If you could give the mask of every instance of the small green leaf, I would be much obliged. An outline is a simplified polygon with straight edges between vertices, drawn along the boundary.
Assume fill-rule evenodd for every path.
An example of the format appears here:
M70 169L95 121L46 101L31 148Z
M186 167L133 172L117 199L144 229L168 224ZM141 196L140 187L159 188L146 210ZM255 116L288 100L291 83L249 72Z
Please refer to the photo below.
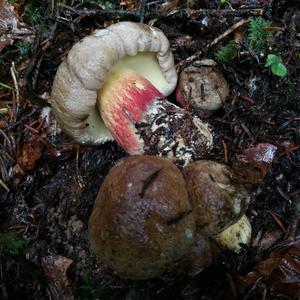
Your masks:
M272 54L269 54L267 57L267 61L265 67L268 67L274 64L277 64L282 62L281 58L276 55Z
M287 69L283 63L279 62L279 63L274 64L271 66L271 70L273 74L281 77L285 77L287 74Z

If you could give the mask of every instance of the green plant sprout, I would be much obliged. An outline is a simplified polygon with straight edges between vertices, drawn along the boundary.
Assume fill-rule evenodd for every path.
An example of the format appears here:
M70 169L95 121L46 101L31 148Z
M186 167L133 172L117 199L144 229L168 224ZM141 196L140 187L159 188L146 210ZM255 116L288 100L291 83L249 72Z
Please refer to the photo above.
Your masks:
M0 236L0 257L6 254L7 255L15 256L19 255L24 248L25 246L25 242L21 236L19 234L15 233L1 233Z
M81 276L82 282L82 284L79 288L78 299L104 299L108 300L111 299L107 292L107 291L105 288L99 287L94 288L91 283L90 278L90 274L86 273Z
M266 67L270 67L273 74L278 76L281 77L285 77L287 74L287 69L283 63L281 58L276 55L272 54L270 54L267 56L267 60L265 66Z
M219 49L215 56L217 61L227 63L234 59L236 57L237 53L237 51L235 41L231 40L228 44L223 47Z
M248 31L248 39L250 44L255 50L259 50L261 51L268 47L268 37L272 35L272 33L271 32L266 30L266 27L272 26L272 22L264 20L261 16L256 18L251 18L249 22Z
M222 5L227 4L231 10L235 10L234 9L231 4L230 1L231 0L220 0L220 4Z

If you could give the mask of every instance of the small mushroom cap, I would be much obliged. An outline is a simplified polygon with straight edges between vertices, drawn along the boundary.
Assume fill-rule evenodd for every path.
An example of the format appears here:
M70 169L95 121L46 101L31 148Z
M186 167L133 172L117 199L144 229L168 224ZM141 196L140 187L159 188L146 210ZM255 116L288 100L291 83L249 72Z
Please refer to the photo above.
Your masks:
M195 210L196 218L196 224L209 236L216 235L227 228L238 220L244 213L250 200L250 196L246 190L241 184L237 183L236 179L232 171L225 165L209 160L204 160L191 163L184 168L183 172L187 188L192 205Z
M55 77L52 89L51 100L52 108L58 122L64 131L72 137L77 142L85 144L100 144L113 138L104 124L96 109L97 90L101 88L114 65L120 60L128 56L134 56L140 52L152 52L156 53L157 61L166 80L166 84L160 92L166 96L174 90L177 82L177 76L174 64L173 56L170 50L168 39L159 29L144 24L129 22L120 22L105 29L97 30L74 45L68 54L67 59L63 61L59 68Z
M153 156L130 156L112 168L102 184L89 221L89 235L92 248L99 260L109 266L122 277L137 280L152 278L160 275L170 267L172 263L182 257L191 249L194 239L195 223L183 177L178 168L166 159Z
M219 109L224 103L229 93L229 89L227 81L217 68L216 64L213 60L207 59L206 60L198 61L187 67L180 73L178 85L176 92L176 98L182 107L190 106L194 108L209 111L213 111Z

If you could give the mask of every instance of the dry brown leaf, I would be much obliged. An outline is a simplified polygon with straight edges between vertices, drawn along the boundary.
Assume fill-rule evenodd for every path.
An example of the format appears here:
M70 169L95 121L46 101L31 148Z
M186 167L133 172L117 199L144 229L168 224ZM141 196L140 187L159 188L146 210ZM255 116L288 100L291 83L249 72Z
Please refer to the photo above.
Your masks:
M238 156L236 163L234 167L234 171L247 183L255 185L259 183L263 178L266 174L274 158L275 154L278 148L272 144L268 143L261 143L253 147L246 149L243 154Z
M17 161L19 165L22 169L24 171L33 171L37 160L39 160L42 154L42 149L41 149L43 145L38 136L32 136L30 140L24 143L19 154Z
M42 267L44 271L46 277L49 283L49 288L52 298L53 299L70 300L74 299L74 293L71 281L67 277L66 273L70 265L72 264L73 260L62 256L56 255L51 255L42 258Z
M291 246L283 250L273 251L268 259L262 261L250 272L245 276L239 276L237 280L237 285L240 289L241 293L242 292L253 287L256 281L260 278L267 282L268 286L275 291L285 293L283 294L288 295L294 299L298 299L300 288L300 241Z

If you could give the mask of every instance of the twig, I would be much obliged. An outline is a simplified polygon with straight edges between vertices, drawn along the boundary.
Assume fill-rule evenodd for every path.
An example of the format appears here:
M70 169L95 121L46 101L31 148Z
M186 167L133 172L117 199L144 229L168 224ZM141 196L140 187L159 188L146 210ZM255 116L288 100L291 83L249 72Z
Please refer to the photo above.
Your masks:
M222 140L223 147L224 151L224 162L227 163L228 163L228 151L227 146L224 140Z
M233 25L227 30L215 39L205 47L203 51L201 50L195 53L191 56L177 64L176 67L177 71L179 71L186 66L190 64L194 61L198 59L202 55L204 51L206 51L215 45L223 39L229 35L238 28L249 22L249 19L243 20L245 19L243 19Z
M84 187L84 183L80 172L79 163L80 157L79 159L80 153L80 146L77 146L76 149L76 176L77 182L80 188L83 188Z
M271 215L275 221L283 231L284 232L286 232L286 230L281 220L280 219L275 213L271 212Z
M0 111L0 115L4 115L8 113L9 112L8 108L1 108Z
M264 14L264 10L263 8L239 9L235 10L229 9L201 9L197 10L183 9L177 8L167 13L166 17L181 17L185 16L194 18L206 16L216 16L237 17L256 16L260 16Z
M229 35L238 28L249 22L249 19L243 20L245 19L243 19L233 25L227 30L225 32L215 39L210 43L210 47L214 46L215 45L221 40L228 36Z
M140 23L144 23L144 19L145 15L146 7L147 0L141 0L140 5Z
M10 69L11 75L13 79L15 89L16 93L16 103L14 105L14 113L13 111L14 117L14 121L18 120L17 119L18 112L19 108L19 90L16 75L15 63L13 62L12 61L12 65Z
M1 87L15 91L15 89L1 82L0 83L0 87Z
M6 184L0 179L0 185L7 191L5 192L10 192L10 190Z
M113 17L128 17L140 19L143 23L144 17L151 18L168 18L173 17L177 18L188 17L196 18L204 16L218 16L237 17L256 16L260 16L264 14L264 9L260 7L250 8L244 8L235 10L227 9L205 9L193 10L185 8L177 8L173 10L169 11L164 11L160 12L156 11L152 12L150 11L146 13L143 10L146 5L149 6L150 3L147 4L145 0L141 0L140 11L138 12L134 12L123 10L114 9L112 10L107 10L100 8L94 8L90 9L84 8L76 9L67 5L60 3L58 5L59 8L66 9L80 16L76 20L89 16L93 16L97 15Z
M58 7L67 10L73 13L78 15L78 18L75 19L76 23L77 22L81 19L88 16L93 16L97 15L113 17L115 16L118 17L122 16L125 17L131 17L137 19L139 19L140 15L140 13L123 10L117 10L119 9L113 10L105 10L101 8L83 9L76 9L67 5L60 3L59 2Z

